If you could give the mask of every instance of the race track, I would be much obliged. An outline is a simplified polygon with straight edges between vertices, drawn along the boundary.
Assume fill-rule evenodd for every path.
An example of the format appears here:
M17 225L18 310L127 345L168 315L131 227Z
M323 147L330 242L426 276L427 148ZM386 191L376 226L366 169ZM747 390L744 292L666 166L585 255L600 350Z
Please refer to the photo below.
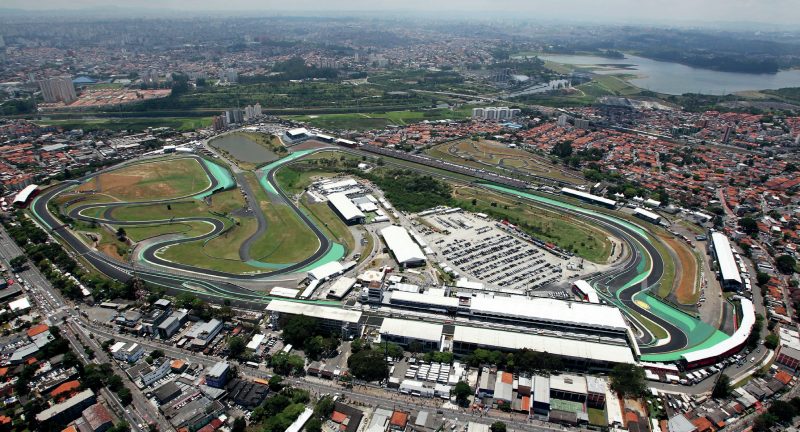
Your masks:
M138 258L152 265L135 267L136 275L149 283L164 287L171 294L189 292L209 301L228 300L234 306L260 310L272 299L267 295L236 285L245 281L265 280L279 276L302 272L319 263L330 260L330 253L334 245L307 215L295 206L278 185L275 179L275 172L284 165L314 152L335 150L361 156L369 153L346 149L327 147L293 153L259 170L259 183L271 198L288 206L314 234L319 241L319 246L313 254L299 262L279 268L261 270L251 274L238 274L200 268L164 260L156 254L159 249L184 242L208 240L219 235L225 228L223 223L212 217L196 216L157 221L121 221L113 219L113 208L141 204L174 203L191 197L184 197L153 201L80 205L70 210L68 216L77 220L123 226L139 226L171 222L207 222L212 230L197 237L157 239L138 252ZM643 307L642 303L655 301L642 292L657 284L663 275L664 259L652 244L653 240L641 226L610 214L567 203L554 196L544 196L486 181L471 181L471 185L519 197L601 227L623 241L628 249L628 259L611 271L588 278L607 301L618 306L639 332L639 340L642 354L664 354L692 348L686 327L655 307ZM98 174L94 173L79 179L65 182L45 190L32 201L31 210L37 221L63 240L75 252L104 274L120 281L128 281L134 275L134 266L110 258L94 249L48 211L48 203L60 194ZM200 161L212 184L199 195L211 196L228 185L222 185L200 156L190 155ZM667 340L657 340L640 321L640 316L665 330L669 336ZM82 211L97 207L105 207L101 218L86 216ZM413 167L403 163L402 168L431 173L424 165ZM259 219L257 235L263 235L266 228L266 219ZM452 176L449 180L464 183L463 177ZM262 210L256 205L251 210L258 213ZM436 170L435 175L442 176L441 170ZM251 236L247 243L251 243L256 236ZM390 165L396 164L390 159L386 163ZM339 304L331 302L316 302L326 304Z

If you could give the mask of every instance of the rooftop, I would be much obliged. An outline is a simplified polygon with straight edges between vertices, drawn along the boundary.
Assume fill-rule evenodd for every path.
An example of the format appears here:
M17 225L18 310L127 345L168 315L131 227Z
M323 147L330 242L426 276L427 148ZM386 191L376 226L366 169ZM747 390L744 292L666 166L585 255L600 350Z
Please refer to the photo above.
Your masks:
M325 320L332 320L353 323L358 323L362 316L362 312L344 309L337 307L322 306L313 304L293 302L281 300L272 300L266 308L267 312L273 312L286 313L296 315L304 315Z
M387 245L393 252L398 262L401 264L423 261L425 260L425 255L418 245L413 241L405 228L397 226L391 226L381 229L380 233Z
M418 321L404 320L392 318L385 318L380 329L380 334L390 334L403 337L421 340L425 340L438 342L440 341L444 325Z
M555 355L581 358L618 363L635 363L631 349L627 346L607 344L607 342L578 340L524 333L483 328L462 326L455 326L453 341L457 341L487 346L517 350L526 348L534 351L545 352Z

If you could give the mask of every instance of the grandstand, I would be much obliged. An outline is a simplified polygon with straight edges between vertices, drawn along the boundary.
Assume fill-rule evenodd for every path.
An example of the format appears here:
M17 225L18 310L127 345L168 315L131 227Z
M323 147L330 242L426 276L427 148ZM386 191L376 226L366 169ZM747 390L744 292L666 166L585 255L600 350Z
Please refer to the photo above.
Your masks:
M565 187L561 189L562 194L576 198L594 204L599 205L613 209L617 207L617 202L613 200L602 197L585 192L570 188Z
M13 201L13 205L17 207L23 208L27 206L32 198L36 196L39 193L38 186L39 185L33 184L26 187L19 192L15 197Z

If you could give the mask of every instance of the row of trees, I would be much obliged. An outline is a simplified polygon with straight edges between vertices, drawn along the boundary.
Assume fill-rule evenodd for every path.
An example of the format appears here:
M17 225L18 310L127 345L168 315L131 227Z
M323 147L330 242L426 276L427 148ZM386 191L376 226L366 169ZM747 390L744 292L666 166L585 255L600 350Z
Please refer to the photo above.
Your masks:
M29 259L59 291L68 298L77 299L83 298L80 288L72 279L64 277L64 273L70 273L86 287L97 300L117 298L135 299L135 289L132 281L126 283L87 274L81 269L76 261L56 242L50 242L47 234L25 216L23 212L15 212L16 223L12 225L6 218L3 223L9 235L24 251L26 255L13 258L10 263L16 269L24 269Z

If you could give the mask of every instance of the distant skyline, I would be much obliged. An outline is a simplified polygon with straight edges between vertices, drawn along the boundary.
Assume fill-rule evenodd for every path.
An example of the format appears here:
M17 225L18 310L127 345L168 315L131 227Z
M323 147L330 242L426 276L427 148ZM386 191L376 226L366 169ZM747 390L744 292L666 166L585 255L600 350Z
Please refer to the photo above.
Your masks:
M151 15L155 13L225 11L236 14L247 12L266 14L287 14L296 13L322 15L356 13L399 13L406 14L436 12L451 12L453 17L511 17L519 19L576 21L618 23L634 23L689 24L697 26L739 22L755 24L787 26L800 23L800 7L797 0L573 0L565 4L551 0L507 0L499 7L495 0L407 0L397 1L375 0L295 0L290 2L270 0L255 1L251 0L131 0L123 1L93 0L2 0L0 8L42 12L66 10L75 11L95 10L100 13L111 13L115 10L128 12L125 15L135 15L137 10L144 15ZM431 18L447 18L440 15Z

